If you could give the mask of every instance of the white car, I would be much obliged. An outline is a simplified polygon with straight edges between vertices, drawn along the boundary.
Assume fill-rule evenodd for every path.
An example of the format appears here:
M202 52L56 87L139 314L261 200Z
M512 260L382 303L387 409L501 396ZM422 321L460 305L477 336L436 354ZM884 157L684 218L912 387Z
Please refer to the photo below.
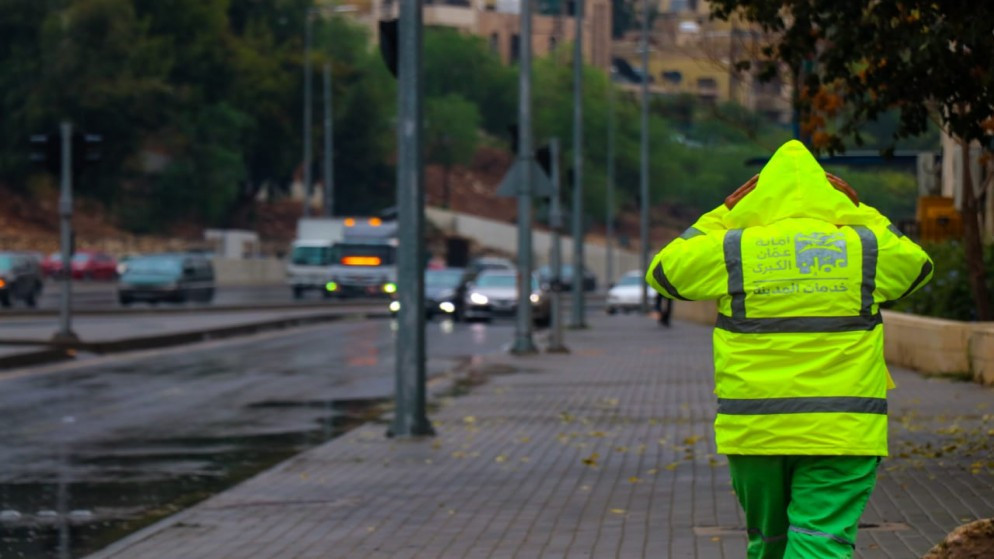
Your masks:
M618 282L608 290L606 302L606 310L608 314L614 314L620 311L626 312L638 310L641 305L642 292L646 293L647 300L651 303L653 299L653 295L645 281L644 276L640 271L630 271L620 278Z

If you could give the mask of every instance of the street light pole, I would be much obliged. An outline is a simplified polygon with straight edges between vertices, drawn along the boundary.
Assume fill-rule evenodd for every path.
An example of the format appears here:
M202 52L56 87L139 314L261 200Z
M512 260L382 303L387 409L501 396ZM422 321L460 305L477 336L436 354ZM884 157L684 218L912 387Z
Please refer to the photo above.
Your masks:
M643 12L641 44L642 48L642 67L643 71L641 89L641 138L640 223L640 268L643 274L648 270L649 238L649 137L648 100L649 58L648 53L649 17L648 0L643 0ZM640 307L642 313L649 313L648 297L647 290L641 290Z
M423 127L422 15L421 0L401 0L398 30L398 110L397 127L398 149L397 180L398 235L402 243L397 255L399 309L395 366L396 370L395 415L388 435L400 437L432 436L435 432L426 416L425 322L424 317L424 190L422 153Z
M574 128L573 132L574 170L573 208L572 224L573 242L573 257L571 286L572 294L571 328L585 328L584 305L584 280L583 197L582 169L583 165L583 125L582 78L583 62L582 41L584 0L575 0L575 31L573 65L574 75Z
M569 353L568 348L563 344L561 270L562 263L561 246L561 233L563 225L560 191L559 137L550 139L550 167L552 188L553 192L550 201L549 223L552 235L552 240L550 249L551 287L551 326L549 344L547 348L548 353Z
M609 285L613 282L614 272L614 256L613 252L614 234L614 208L615 166L615 138L614 89L613 80L609 73L608 94L608 124L607 162L606 207L605 238L606 260L605 283Z
M332 101L332 76L330 63L325 63L324 68L324 167L323 204L323 216L332 217L334 213L334 177L333 154L333 137L334 131Z
M517 187L518 209L518 275L517 279L518 299L516 318L515 338L511 351L515 354L530 354L538 352L533 337L532 312L530 298L531 293L532 255L531 229L532 223L532 190L533 172L532 101L531 89L532 81L531 71L532 51L531 23L532 0L521 0L520 19L519 110L518 145L518 164L520 171L520 181Z
M78 337L73 331L71 326L72 274L71 266L73 233L71 221L73 210L72 175L72 124L66 121L61 123L60 129L61 137L61 187L59 204L62 280L61 291L59 331L53 336L53 341L60 343L73 343L78 341Z
M312 184L311 170L312 148L311 144L312 138L312 105L311 101L312 87L311 55L312 41L312 19L313 9L308 9L305 15L305 40L304 73L303 148L303 181L304 193L303 216L309 218Z

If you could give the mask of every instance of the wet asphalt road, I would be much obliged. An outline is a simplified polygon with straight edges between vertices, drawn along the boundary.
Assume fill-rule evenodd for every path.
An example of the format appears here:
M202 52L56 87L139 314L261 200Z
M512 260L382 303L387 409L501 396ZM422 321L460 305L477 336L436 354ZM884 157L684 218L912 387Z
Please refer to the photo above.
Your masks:
M333 323L225 341L116 357L93 357L74 364L11 371L0 374L0 416L5 437L0 438L0 557L66 558L83 556L164 515L171 514L293 454L334 437L349 426L374 418L393 392L395 322L385 319ZM512 322L485 324L427 323L428 376L450 370L478 355L505 350L514 336Z

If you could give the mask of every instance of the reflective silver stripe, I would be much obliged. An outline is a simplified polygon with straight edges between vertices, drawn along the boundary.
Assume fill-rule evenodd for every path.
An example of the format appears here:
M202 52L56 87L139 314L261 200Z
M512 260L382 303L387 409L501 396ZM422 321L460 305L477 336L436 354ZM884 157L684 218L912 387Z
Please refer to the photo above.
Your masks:
M705 233L694 227L690 227L684 231L679 237L681 239L687 240L692 238L698 236L704 235Z
M860 314L869 317L872 311L873 299L873 293L875 289L875 280L878 250L877 239L873 232L863 225L852 226L860 239L862 250L861 306Z
M732 229L727 231L723 241L724 256L728 279L728 294L732 297L731 306L733 318L745 318L745 295L742 262L741 244L743 231L739 229Z
M729 415L764 415L806 413L862 413L887 415L887 402L885 398L856 397L840 396L838 397L797 397L753 399L739 399L719 398L717 413Z
M871 316L821 317L748 318L734 318L719 313L716 324L717 328L737 333L816 333L843 332L872 330L882 322L881 314L877 313Z
M841 544L850 546L855 549L856 544L840 537L829 533L812 530L791 525L789 531L806 535L831 539Z
M767 536L763 534L761 530L753 528L754 529L748 529L747 533L751 535L754 534L758 535L762 541L767 543L779 541L783 540L787 538L787 534L780 535L776 536Z
M892 224L891 224L887 226L887 229L893 233L893 234L899 238L903 238L905 236L897 227Z
M652 271L653 277L669 294L678 299L687 301L688 299L681 295L669 280L665 274L662 267L661 261Z
M902 298L913 292L924 279L932 272L933 266L932 261L926 261L923 265L919 275L917 277L908 288L898 299Z

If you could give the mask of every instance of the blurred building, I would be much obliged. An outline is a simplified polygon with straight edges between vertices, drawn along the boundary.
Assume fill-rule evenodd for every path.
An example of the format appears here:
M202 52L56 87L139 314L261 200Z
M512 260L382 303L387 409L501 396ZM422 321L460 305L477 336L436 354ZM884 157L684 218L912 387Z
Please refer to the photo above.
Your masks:
M520 36L520 0L424 0L423 17L425 26L447 27L483 37L492 50L506 63L516 62L519 56ZM534 56L544 56L555 50L557 46L572 43L575 33L573 14L575 0L539 0L534 5L532 25L532 47ZM606 70L611 64L611 0L584 0L583 48L585 60L590 64ZM394 17L397 9L397 1L373 0L343 0L338 4L348 6L354 17L368 26L375 38L378 20Z
M792 118L791 100L792 88L790 83L777 79L770 82L759 82L756 62L762 59L761 49L765 38L759 28L740 21L727 22L709 19L710 7L706 0L655 0L658 11L652 23L649 50L649 78L651 91L658 94L689 94L706 103L733 101L776 122L787 123ZM632 69L641 80L640 29L634 28L614 43L613 52L616 69ZM748 60L754 63L751 69L739 72L733 67L739 60Z

